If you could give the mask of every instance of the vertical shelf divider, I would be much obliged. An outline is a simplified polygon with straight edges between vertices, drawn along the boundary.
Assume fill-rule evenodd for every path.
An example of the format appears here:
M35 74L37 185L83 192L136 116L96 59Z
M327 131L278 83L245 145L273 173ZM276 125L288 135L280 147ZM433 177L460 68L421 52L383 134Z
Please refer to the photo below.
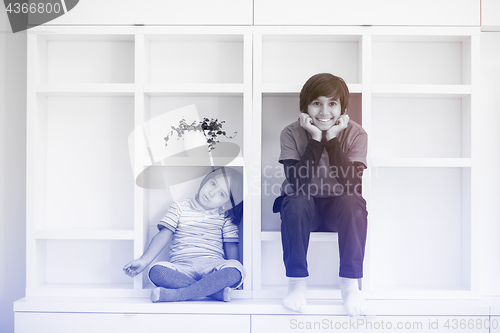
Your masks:
M142 128L145 117L144 116L144 80L146 71L145 68L146 64L145 53L145 35L137 32L135 35L135 91L134 102L135 106L134 119L134 128L141 128L141 130L134 131L134 155L132 159L134 164L133 166L134 170L139 170L143 168L143 148L141 144L143 141L142 135L143 133ZM147 220L145 220L145 209L144 190L136 184L134 186L134 258L139 258L144 252L147 239ZM143 289L143 276L140 274L134 277L134 289Z
M37 43L38 35L28 33L27 38L27 101L27 160L26 179L27 193L26 204L27 208L26 217L27 222L26 235L26 263L27 267L26 282L26 296L30 296L31 289L35 287L38 279L36 270L37 264L37 253L35 237L34 238L35 220L39 213L36 208L38 206L37 199L37 190L39 181L36 176L38 162L37 155L38 154L37 147L37 100L36 89L38 56Z
M261 192L262 175L261 177L262 161L261 151L262 143L262 131L261 127L262 121L262 34L256 32L253 37L253 116L252 127L253 137L251 141L253 147L252 152L253 158L251 171L252 175L251 180L252 195L253 200L251 209L254 217L253 236L253 291L262 290L262 253L261 232L262 228L261 221L261 195L257 195Z
M252 70L253 48L253 44L252 34L246 33L243 36L243 114L243 122L246 126L247 130L244 131L243 148L244 153L243 158L243 164L244 168L243 172L245 191L247 194L244 199L248 198L248 205L244 205L243 228L243 263L245 264L247 276L243 287L245 292L245 296L251 297L252 291L253 271L253 267L252 263L254 259L252 251L253 245L253 235L252 222L256 221L253 209L253 202L257 199L253 196L252 183L244 180L252 180L252 163L254 156L252 141L253 134L251 130L252 128L253 100L252 92L253 74Z
M471 151L470 185L469 199L467 198L470 207L468 212L462 212L462 224L464 220L464 215L466 216L467 226L462 225L462 247L467 246L470 250L470 266L465 266L468 270L462 274L462 279L465 273L470 277L470 289L475 297L479 297L480 287L479 273L480 271L480 254L479 250L480 238L480 231L478 225L478 214L473 212L478 212L480 208L479 199L481 195L478 184L478 180L481 176L477 167L479 163L481 148L480 143L477 138L481 130L481 117L479 113L481 109L479 91L481 85L480 52L480 29L477 28L475 34L471 35L470 51L471 95L470 100L471 144L470 153ZM464 269L463 263L461 268ZM466 234L469 230L469 235Z
M372 116L371 104L372 100L372 46L372 38L371 34L364 33L361 38L361 72L360 70L362 89L362 126L368 135L367 169L364 171L368 174L364 178L362 190L363 190L363 196L367 203L367 210L370 211L371 182L372 170L370 164L370 140ZM364 276L362 280L362 289L368 291L370 288L370 275L371 271L370 258L370 248L371 244L370 237L370 223L368 223L368 235L365 248L364 273Z

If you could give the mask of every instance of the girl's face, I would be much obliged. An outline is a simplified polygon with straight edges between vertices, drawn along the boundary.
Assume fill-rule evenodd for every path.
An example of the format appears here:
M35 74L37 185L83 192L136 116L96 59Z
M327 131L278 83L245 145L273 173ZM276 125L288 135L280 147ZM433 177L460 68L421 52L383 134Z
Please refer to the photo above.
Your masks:
M230 201L229 193L229 189L227 187L226 182L222 174L218 176L215 176L208 180L200 189L196 197L197 202L206 209L211 209L220 208Z
M331 128L336 122L341 114L341 107L339 99L336 99L332 97L319 96L308 105L307 112L312 119L313 125L317 126L321 131L325 131Z

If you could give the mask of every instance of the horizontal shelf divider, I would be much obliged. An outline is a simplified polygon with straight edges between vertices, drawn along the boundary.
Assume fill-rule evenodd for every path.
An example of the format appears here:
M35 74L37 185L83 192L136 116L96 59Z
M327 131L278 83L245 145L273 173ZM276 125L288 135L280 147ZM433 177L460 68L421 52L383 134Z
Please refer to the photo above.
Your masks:
M134 240L134 230L130 228L102 229L73 229L56 228L52 229L43 229L35 230L35 239L74 240Z
M326 242L324 241L338 242L338 233L334 232L312 232L310 236L310 241L317 242ZM261 241L281 241L281 232L279 231L265 231L261 232Z
M471 167L472 163L471 158L370 158L370 166L373 167Z
M95 95L107 95L111 94L124 95L133 95L136 86L132 83L115 83L103 84L97 83L95 84L91 83L87 84L63 83L52 83L48 84L38 84L35 92L48 95L84 95L88 94Z
M197 166L211 166L212 164L207 160L203 158L185 157L173 157L167 159L164 162L163 166ZM234 158L230 157L214 157L213 160L213 165L217 166L221 165L228 166L244 166L244 157L238 157ZM154 156L154 161L160 161L167 157ZM147 161L149 160L149 156L145 156L143 160ZM150 166L152 163L145 163L145 166Z
M302 88L302 84L277 84L264 83L262 86L262 93L299 93ZM350 93L361 93L363 89L362 88L363 84L348 84L348 86Z
M417 84L372 84L372 94L379 94L398 95L402 94L407 95L429 95L429 97L433 97L443 95L443 96L458 97L470 95L472 91L471 85L439 85Z
M144 92L147 94L157 94L180 93L184 94L187 93L219 93L226 94L224 93L235 94L242 94L244 91L244 84L239 84L144 84Z

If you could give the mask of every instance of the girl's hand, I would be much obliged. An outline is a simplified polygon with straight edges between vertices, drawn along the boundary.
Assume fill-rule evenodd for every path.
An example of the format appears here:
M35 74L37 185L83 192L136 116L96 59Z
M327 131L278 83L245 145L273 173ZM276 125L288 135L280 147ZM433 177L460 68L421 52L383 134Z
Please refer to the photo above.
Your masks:
M317 127L313 124L313 121L309 114L305 113L301 113L299 116L299 122L301 126L302 127L308 132L311 134L312 138L313 139L319 142L321 142L322 135L322 131Z
M123 267L124 273L131 277L134 277L143 271L148 265L148 263L143 260L139 259L130 262L126 265Z
M335 125L328 129L326 133L326 140L328 141L336 136L347 127L350 117L346 114L344 114L339 117Z

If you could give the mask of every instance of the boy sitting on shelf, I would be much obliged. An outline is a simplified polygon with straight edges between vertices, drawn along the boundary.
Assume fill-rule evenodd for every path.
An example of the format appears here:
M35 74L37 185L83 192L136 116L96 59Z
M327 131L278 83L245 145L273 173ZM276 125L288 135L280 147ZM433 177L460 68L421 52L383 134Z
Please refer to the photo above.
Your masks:
M363 275L363 263L367 231L367 216L366 203L361 194L361 177L366 166L367 144L367 134L360 125L350 120L346 113L349 100L349 91L343 79L327 73L313 75L304 85L300 93L300 112L299 119L282 130L280 138L281 150L279 162L283 164L286 178L282 186L282 195L274 202L273 211L280 212L282 222L281 228L284 263L288 280L288 293L282 302L285 307L296 312L303 312L306 301L307 254L310 232L315 231L338 232L340 260L340 289L345 308L350 317L362 314L366 311L366 306L358 287L358 281ZM326 253L324 260L329 260Z

